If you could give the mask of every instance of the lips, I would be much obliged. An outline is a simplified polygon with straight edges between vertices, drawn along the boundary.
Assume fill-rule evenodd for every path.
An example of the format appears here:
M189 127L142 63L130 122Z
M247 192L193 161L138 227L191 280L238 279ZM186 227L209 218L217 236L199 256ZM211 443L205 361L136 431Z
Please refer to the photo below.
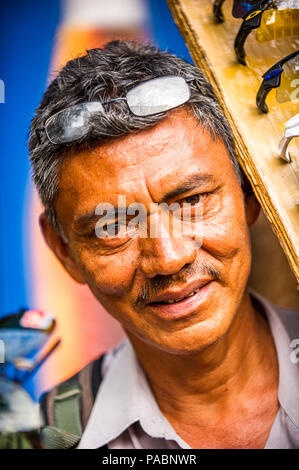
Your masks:
M193 295L199 291L203 287L211 281L210 279L200 279L202 280L197 280L190 283L183 289L174 291L165 292L156 297L149 302L149 304L163 303L164 304L170 304L179 302Z
M207 300L212 298L216 284L216 282L209 280L202 281L190 284L184 289L177 291L168 292L154 298L154 300L146 305L146 310L154 316L167 321L173 320L186 319L200 312Z
M193 296L194 294L198 292L200 288L199 288L195 290L189 294L183 297L176 300L173 299L162 302L168 304L177 303L185 299L186 298Z

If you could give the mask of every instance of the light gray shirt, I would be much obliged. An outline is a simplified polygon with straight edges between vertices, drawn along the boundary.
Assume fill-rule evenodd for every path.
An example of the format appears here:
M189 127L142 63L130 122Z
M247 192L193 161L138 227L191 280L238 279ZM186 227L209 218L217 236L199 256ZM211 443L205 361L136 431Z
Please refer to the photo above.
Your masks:
M115 348L107 353L102 368L103 379L100 387L89 419L78 447L83 449L100 447L106 445L111 449L192 449L189 445L179 436L162 413L154 397L144 372L127 337ZM252 299L262 307L269 323L276 348L279 367L279 379L278 398L280 406L265 445L265 449L299 449L299 313L277 308L261 296L255 293L251 293Z

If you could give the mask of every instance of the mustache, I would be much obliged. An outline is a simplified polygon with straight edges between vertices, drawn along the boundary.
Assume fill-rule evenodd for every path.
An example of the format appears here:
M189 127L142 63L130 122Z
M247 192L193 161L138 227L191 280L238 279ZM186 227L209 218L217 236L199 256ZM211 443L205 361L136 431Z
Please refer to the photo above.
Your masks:
M201 265L197 267L193 265L187 265L178 273L170 276L164 275L157 275L149 281L150 284L143 286L134 303L135 307L137 307L149 301L153 292L156 295L160 294L173 285L175 285L179 282L183 283L187 281L190 276L192 279L209 276L212 280L219 280L222 274L214 267L206 263L201 263Z

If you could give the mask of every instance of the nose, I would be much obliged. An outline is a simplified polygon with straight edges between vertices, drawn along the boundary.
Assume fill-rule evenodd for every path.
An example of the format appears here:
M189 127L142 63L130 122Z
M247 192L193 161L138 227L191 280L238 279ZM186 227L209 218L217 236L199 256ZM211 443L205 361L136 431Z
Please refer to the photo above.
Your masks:
M197 254L195 244L190 240L183 238L171 237L169 232L161 223L161 230L159 234L153 238L139 238L141 255L140 268L146 277L151 278L155 277L157 275L171 275L179 272L186 264L191 264L195 261Z

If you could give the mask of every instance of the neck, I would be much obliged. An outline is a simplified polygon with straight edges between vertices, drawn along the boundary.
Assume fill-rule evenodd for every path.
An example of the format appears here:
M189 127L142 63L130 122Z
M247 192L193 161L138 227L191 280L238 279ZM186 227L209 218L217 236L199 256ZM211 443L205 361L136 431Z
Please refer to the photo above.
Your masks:
M256 395L260 390L277 384L277 368L273 367L273 358L275 358L275 349L267 321L252 306L249 295L245 293L239 308L229 329L225 335L214 344L194 354L182 355L171 354L150 346L134 336L127 332L133 347L146 374L161 411L172 421L180 420L190 415L191 409L203 416L207 410L229 411L234 405L235 401L247 395L247 398Z

